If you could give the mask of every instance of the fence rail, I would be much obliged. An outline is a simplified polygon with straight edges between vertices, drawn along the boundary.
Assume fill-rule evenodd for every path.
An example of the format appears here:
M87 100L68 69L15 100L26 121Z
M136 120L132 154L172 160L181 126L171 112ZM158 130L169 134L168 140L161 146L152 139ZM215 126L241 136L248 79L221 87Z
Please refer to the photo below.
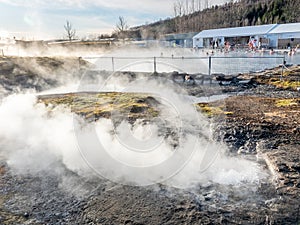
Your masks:
M193 74L201 73L202 74L210 75L218 73L236 75L234 74L255 72L276 67L285 64L285 56L253 56L249 57L245 56L209 56L207 57L84 57L84 59L89 61L96 65L96 70L119 71L148 72L160 73L178 71Z

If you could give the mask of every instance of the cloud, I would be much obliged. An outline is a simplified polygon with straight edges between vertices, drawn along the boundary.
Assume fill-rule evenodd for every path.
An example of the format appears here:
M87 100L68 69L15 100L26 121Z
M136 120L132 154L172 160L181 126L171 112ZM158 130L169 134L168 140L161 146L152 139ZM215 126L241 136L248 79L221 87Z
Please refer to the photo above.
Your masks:
M155 15L168 16L173 16L173 6L178 0L142 0L138 1L134 0L108 0L110 1L104 0L0 0L0 3L3 3L16 6L29 7L37 8L54 9L58 10L63 9L81 9L83 10L88 8L95 7L101 10L108 10L106 9L115 10L128 11L138 13L150 13ZM210 0L208 5L223 4L229 0Z
M16 6L29 7L38 8L57 9L57 10L61 9L74 8L83 9L92 7L107 8L105 9L118 10L135 11L147 13L152 13L164 15L172 13L172 7L175 0L163 0L165 1L157 0L145 0L141 1L131 0L124 1L120 0L109 0L111 1L103 0L30 0L32 1L24 0L0 0L0 3L3 3Z

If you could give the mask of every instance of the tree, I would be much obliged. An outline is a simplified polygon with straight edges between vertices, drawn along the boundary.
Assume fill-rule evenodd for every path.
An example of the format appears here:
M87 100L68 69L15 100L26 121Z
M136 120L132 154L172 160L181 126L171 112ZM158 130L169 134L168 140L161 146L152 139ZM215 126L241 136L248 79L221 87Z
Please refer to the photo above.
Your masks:
M197 9L196 7L197 11L201 11L202 10L202 6L201 1L203 0L198 0L197 5Z
M182 23L183 19L181 18L184 13L185 15L184 2L182 0L178 0L174 3L173 7L174 9L175 19L174 17L175 23L175 29L177 33L178 31L178 33L182 31Z
M76 32L75 28L74 30L71 23L67 20L65 25L64 26L65 32L66 30L67 37L69 40L70 41L75 38Z
M217 2L222 2L226 4L211 7L214 0L174 0L173 2L174 18L169 19L166 21L161 21L158 23L153 23L136 29L143 31L142 33L147 34L148 32L152 34L152 29L155 28L159 30L161 34L191 32L198 32L202 30L238 26L245 26L262 24L293 22L300 22L300 7L298 7L300 0L220 0ZM188 5L190 14L186 15L186 8ZM195 4L195 12L193 12L194 6Z
M184 5L183 1L177 0L174 4L173 6L174 10L175 17L179 16L180 18L184 13Z
M208 9L209 7L209 0L205 0L204 4L204 8Z
M129 26L127 23L127 21L123 18L125 17L119 16L118 21L116 24L116 27L115 32L119 35L117 36L121 37L123 40L125 37L126 30L128 30Z

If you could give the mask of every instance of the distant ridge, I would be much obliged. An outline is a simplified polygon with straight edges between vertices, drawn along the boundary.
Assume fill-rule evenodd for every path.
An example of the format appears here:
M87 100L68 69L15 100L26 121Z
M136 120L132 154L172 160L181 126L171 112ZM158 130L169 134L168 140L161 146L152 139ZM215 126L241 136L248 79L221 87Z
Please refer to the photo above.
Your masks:
M170 18L146 25L139 26L130 28L128 35L132 37L148 39L157 39L166 34L175 33L180 33L199 32L203 30L210 29L247 26L254 25L291 23L300 22L300 0L241 0L234 2L232 1L221 6L216 5L206 9L189 14L175 17L176 18Z

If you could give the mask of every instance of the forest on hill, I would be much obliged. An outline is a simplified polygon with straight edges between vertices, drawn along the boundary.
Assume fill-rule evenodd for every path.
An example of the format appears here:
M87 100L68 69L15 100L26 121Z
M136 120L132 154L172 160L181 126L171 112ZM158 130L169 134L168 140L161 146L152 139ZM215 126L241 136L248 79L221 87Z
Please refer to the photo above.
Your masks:
M300 22L300 0L240 0L236 1L231 1L221 5L214 5L199 11L195 8L187 10L184 7L183 1L177 1L174 5L174 17L170 18L146 25L130 28L127 32L127 36L131 37L147 39L157 39L166 34L177 33L199 32L206 29L211 29L231 27L235 27L255 25L272 24L279 23L277 24Z

